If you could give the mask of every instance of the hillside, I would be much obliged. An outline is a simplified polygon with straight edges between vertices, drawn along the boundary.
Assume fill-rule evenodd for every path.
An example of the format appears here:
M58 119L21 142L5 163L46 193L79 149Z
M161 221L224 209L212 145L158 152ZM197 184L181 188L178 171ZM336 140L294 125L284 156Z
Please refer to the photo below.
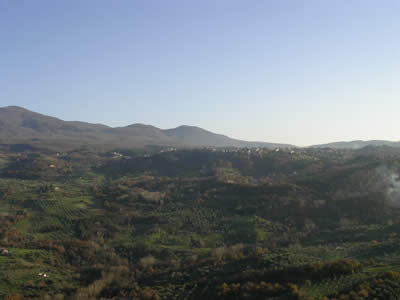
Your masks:
M263 149L244 149L218 150L204 149L180 150L133 156L77 150L62 152L0 152L0 299L40 300L125 299L150 300L246 299L319 300L357 299L372 300L398 299L400 292L400 186L400 148L372 147L359 150L310 149L285 149L278 151ZM155 128L144 126L149 135ZM144 125L136 125L127 130L140 129Z
M23 144L40 148L49 148L54 150L65 149L75 149L83 146L102 150L120 148L142 148L147 146L192 147L265 147L269 148L280 147L292 147L291 145L257 142L249 142L234 139L196 127L188 126L182 126L172 129L163 130L150 125L134 124L128 126L113 128L105 125L80 122L65 121L52 117L33 112L23 108L14 106L0 108L0 144L13 145Z
M180 144L194 146L230 147L249 147L247 148L260 147L272 148L281 147L294 147L293 145L272 143L258 142L251 142L234 139L228 137L220 134L216 134L198 127L190 126L186 126L185 125L172 129L162 130L166 135L173 138L179 142Z

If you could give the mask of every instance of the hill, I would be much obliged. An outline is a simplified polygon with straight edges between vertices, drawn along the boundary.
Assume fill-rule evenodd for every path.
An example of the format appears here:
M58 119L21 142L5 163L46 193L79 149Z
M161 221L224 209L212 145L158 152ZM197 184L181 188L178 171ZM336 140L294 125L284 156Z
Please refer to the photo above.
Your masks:
M198 127L184 126L164 130L150 125L138 124L114 128L101 124L93 124L81 122L66 121L34 112L15 106L0 108L0 145L19 145L23 144L28 147L49 148L53 150L78 148L83 146L105 150L120 148L142 148L148 146L187 147L265 147L269 148L282 147L294 147L290 145L259 142L250 142L233 139L224 135L216 134Z
M293 145L272 143L258 142L251 142L234 139L230 138L227 136L219 134L216 134L198 127L192 126L188 126L184 125L173 129L162 130L166 135L173 138L183 145L198 146L227 147L236 147L240 148L245 147L251 148L256 147L264 147L268 148L285 147L294 147Z
M353 141L346 141L336 142L310 146L313 148L323 148L344 149L360 149L369 146L385 146L396 147L400 147L400 142L387 141L383 140L372 140L366 141L360 140L357 140Z

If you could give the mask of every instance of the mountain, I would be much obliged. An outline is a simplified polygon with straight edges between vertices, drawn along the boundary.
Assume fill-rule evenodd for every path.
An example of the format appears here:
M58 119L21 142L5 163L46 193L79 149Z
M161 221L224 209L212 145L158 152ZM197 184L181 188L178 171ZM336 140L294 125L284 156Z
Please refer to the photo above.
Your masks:
M295 147L291 145L259 142L250 142L233 139L221 134L216 134L198 127L188 126L181 126L176 128L164 130L150 125L138 124L113 128L106 125L72 121L66 121L34 112L16 106L0 107L0 145L19 145L23 144L32 147L58 149L70 149L84 146L100 149L127 148L141 148L147 146L195 147L266 147L270 148L281 147Z
M315 145L311 146L311 148L324 148L343 149L360 149L369 146L385 146L396 147L400 147L400 142L387 141L383 140L371 140L367 141L357 140L356 141L352 141L346 142L347 141L329 143L325 144Z
M73 137L87 138L91 139L96 137L99 133L106 132L110 127L100 124L93 124L81 122L68 122L52 117L33 112L23 108L15 106L10 106L8 107L0 108L0 138L30 138L34 137L59 138L75 138Z
M227 136L219 134L216 134L198 127L192 126L188 126L184 125L173 129L162 130L167 136L172 137L177 140L180 144L194 146L201 146L224 147L246 147L250 148L255 147L265 147L269 148L284 147L293 147L295 146L284 144L269 143L261 142L251 142L234 139L230 138Z

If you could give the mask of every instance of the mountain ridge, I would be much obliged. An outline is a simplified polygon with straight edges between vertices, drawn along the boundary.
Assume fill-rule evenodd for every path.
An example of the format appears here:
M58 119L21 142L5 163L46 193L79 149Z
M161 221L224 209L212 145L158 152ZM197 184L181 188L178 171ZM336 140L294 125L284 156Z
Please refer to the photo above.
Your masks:
M54 117L31 111L25 108L17 106L0 107L0 144L6 145L27 144L40 148L63 149L75 148L84 146L102 149L125 148L141 148L149 146L182 147L212 147L221 148L225 147L248 148L293 148L298 146L289 144L254 141L246 141L233 138L223 134L218 134L196 126L188 125L181 125L177 127L168 129L162 129L149 124L135 123L126 126L114 127L98 123L90 123L82 121L67 121ZM361 149L368 146L379 146L400 147L400 141L374 140L355 140L351 141L342 141L312 145L304 148Z
M196 147L264 147L268 148L285 147L296 147L288 144L245 141L231 138L225 135L214 133L196 126L183 125L169 129L161 129L151 125L136 123L120 127L112 127L102 124L95 124L79 121L65 121L61 119L31 111L19 106L0 107L0 143L12 145L24 143L41 147L59 148L57 144L63 145L61 148L74 148L82 146L90 146L108 149L117 148L140 148L148 146Z
M309 147L312 148L323 148L344 149L352 149L354 150L363 148L369 146L378 146L376 147L383 146L396 147L400 147L400 143L399 141L377 140L355 140L351 141L342 141L323 144L313 145Z

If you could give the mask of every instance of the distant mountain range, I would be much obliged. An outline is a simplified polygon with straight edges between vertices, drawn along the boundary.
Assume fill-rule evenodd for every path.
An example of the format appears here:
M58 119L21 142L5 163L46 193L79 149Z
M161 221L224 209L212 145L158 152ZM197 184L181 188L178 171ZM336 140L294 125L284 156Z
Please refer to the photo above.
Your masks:
M221 134L216 134L198 127L184 125L176 128L163 130L150 125L138 124L114 128L101 124L93 124L82 122L65 121L52 117L33 112L17 106L0 107L0 144L4 146L23 145L27 147L50 148L55 150L68 149L85 146L105 150L119 148L141 148L147 146L192 147L263 147L271 148L282 147L295 147L293 145L261 142L251 142L233 139Z
M0 147L29 148L60 150L69 150L82 147L93 148L101 150L140 148L150 146L173 147L225 147L252 148L256 147L275 148L292 148L297 146L286 144L262 142L252 142L234 139L224 135L214 133L198 127L185 125L170 129L161 129L150 125L134 124L123 127L111 127L101 124L96 124L74 121L66 121L34 112L18 106L0 107ZM359 140L347 142L338 142L309 146L313 148L354 149L359 149L369 146L381 146L400 147L400 142L378 140L364 141Z
M345 141L340 142L336 142L318 145L314 145L310 147L315 148L324 148L343 149L360 149L369 146L383 146L396 147L400 147L400 142L389 141L381 140L373 140L367 141L358 140L354 141L345 142Z

